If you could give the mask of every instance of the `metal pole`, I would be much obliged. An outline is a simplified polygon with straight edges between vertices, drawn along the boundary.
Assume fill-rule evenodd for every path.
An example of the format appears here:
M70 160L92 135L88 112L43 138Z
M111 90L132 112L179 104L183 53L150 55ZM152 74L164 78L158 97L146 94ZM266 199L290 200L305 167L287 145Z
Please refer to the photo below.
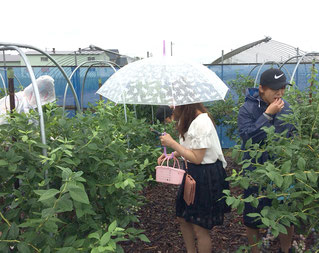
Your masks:
M224 72L223 68L224 58L224 50L222 50L222 56L221 69L221 77L222 81L224 78L223 77L224 73L222 72Z
M77 56L76 51L74 51L75 57L75 66L77 66Z
M298 76L299 78L299 72L297 68L296 74L296 78L295 83L298 84L298 78L299 80ZM299 54L299 48L296 48L297 57ZM297 86L298 86L298 85L297 84Z
M100 77L98 80L98 87L100 88L102 85L102 80ZM103 100L102 95L99 95L99 100ZM84 84L83 85L84 87Z
M171 40L171 56L173 56L173 44Z
M15 108L15 99L14 82L14 73L12 68L10 67L7 72L8 78L8 89L9 93L10 111L10 117L14 117L13 116L12 114ZM14 183L15 190L19 188L19 179L16 179ZM16 139L13 135L12 137L12 141L15 142L16 140Z
M15 108L15 100L14 83L14 73L12 68L8 68L8 88L9 94L10 108L10 112L13 113L13 111Z
M6 66L6 62L5 51L3 51L3 59L5 74L4 72L5 76L5 81L7 81L7 73L6 69L7 71Z

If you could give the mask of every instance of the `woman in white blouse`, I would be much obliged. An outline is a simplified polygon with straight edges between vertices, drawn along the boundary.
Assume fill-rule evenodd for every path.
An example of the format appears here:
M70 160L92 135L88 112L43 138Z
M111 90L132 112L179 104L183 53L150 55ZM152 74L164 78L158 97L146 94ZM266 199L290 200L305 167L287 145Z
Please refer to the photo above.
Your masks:
M218 136L212 120L204 106L201 103L187 105L177 106L174 111L174 117L177 122L177 129L179 133L180 143L178 143L168 134L164 135L160 137L162 145L170 147L174 149L174 154L176 157L181 156L188 161L188 173L196 180L196 190L194 203L188 206L183 198L184 180L179 189L176 202L176 213L181 229L188 253L196 252L195 240L197 237L197 248L200 253L207 252L211 253L212 247L210 235L210 231L214 225L223 225L224 213L229 211L224 199L220 200L223 196L222 191L228 188L228 182L225 181L226 174L224 169L227 164L223 155ZM157 160L160 165L165 156L163 153Z

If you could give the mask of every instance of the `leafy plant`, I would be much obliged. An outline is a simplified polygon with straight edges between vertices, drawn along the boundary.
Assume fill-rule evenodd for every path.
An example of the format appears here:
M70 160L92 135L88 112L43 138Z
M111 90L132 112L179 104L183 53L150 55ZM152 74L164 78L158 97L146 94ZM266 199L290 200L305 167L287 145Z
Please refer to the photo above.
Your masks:
M128 110L129 121L125 123L123 109L110 104L100 103L95 107L88 110L83 114L78 114L72 118L63 117L62 109L53 104L47 105L44 110L45 128L47 139L47 145L42 144L38 124L37 115L34 111L29 115L14 113L9 120L9 125L0 125L0 147L4 151L0 153L0 165L1 189L0 214L2 222L0 226L0 252L9 252L11 246L22 252L95 252L121 252L121 247L116 243L122 240L132 240L136 237L148 241L141 231L129 227L132 223L137 222L136 211L141 207L143 200L140 193L150 175L154 171L156 160L160 152L146 136L151 135L148 124L143 120L135 119Z

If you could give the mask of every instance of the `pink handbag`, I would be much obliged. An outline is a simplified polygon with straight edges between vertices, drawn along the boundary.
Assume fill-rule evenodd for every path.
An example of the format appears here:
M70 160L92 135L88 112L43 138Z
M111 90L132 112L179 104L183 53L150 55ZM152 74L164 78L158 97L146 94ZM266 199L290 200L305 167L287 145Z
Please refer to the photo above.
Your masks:
M158 182L171 184L180 185L182 182L185 171L181 169L180 170L180 165L178 159L172 156L167 156L162 162L161 166L156 166L156 181ZM173 168L169 166L169 162L171 159L174 160ZM164 164L165 160L166 162L166 167ZM174 167L176 163L178 167Z

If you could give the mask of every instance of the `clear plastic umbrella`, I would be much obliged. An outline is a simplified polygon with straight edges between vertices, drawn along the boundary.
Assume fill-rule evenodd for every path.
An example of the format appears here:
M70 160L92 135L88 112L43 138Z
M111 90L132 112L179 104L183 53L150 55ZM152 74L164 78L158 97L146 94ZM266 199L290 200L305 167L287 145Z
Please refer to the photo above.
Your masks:
M157 57L148 58L131 63L120 69L107 80L97 92L99 94L116 103L129 104L138 104L161 105L177 106L181 105L212 101L223 100L228 90L226 85L215 73L204 66L198 63L191 62L171 56Z

